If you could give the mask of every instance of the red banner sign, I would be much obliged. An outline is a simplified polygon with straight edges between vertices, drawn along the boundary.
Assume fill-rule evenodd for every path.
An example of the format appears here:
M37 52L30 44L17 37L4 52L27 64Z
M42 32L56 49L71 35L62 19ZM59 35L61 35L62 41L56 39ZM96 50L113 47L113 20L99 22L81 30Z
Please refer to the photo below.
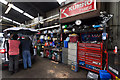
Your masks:
M62 19L68 17L73 16L84 13L89 12L95 10L96 10L96 0L80 0L80 2L76 3L73 4L64 8L60 9L60 19Z

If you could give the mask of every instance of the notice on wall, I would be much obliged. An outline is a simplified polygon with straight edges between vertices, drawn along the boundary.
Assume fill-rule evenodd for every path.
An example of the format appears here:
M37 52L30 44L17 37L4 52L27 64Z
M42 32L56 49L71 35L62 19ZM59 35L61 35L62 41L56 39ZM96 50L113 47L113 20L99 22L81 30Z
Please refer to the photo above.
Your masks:
M61 19L73 16L80 14L86 13L92 11L96 10L96 0L80 0L80 2L72 4L72 5L65 7L60 9L60 19Z

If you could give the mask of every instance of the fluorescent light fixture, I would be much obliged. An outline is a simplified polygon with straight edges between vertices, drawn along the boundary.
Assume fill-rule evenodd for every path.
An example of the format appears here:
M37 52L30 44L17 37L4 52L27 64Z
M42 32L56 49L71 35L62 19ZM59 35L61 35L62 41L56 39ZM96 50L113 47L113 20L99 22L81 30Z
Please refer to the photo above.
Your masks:
M0 17L8 21L10 21L12 22L13 21L13 23L20 25L20 23L15 21L12 20L6 17L2 16ZM0 20L1 20L1 19L0 18Z
M11 21L12 23L12 20L6 17L2 16L2 18L8 21Z
M12 22L19 25L20 25L20 23L15 21Z
M0 19L0 22L2 22L2 19Z
M3 18L3 16L0 17Z
M13 8L15 10L21 13L25 12L12 4L8 4L8 6Z
M9 14L8 13L11 9L13 7L9 6L5 12L5 14Z
M65 1L67 0L57 0L59 4L60 4Z
M5 0L0 0L0 2L6 5L9 3Z
M35 18L27 13L23 13L24 15L32 19L33 19Z

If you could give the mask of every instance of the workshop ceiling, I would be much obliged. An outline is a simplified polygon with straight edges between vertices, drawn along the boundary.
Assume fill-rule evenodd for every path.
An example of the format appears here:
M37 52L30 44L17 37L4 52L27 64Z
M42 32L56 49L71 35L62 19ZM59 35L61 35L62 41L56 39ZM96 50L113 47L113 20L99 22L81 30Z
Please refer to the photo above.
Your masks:
M36 17L38 16L38 12L40 16L46 17L46 12L48 12L54 9L59 7L60 6L58 2L13 2L14 5L19 8L25 12L30 14L31 16ZM31 19L24 15L20 13L13 9L10 10L8 14L5 14L5 12L7 9L9 7L3 4L2 7L2 16L4 16L11 19L16 21L20 23L25 23L25 21L27 21L31 20Z

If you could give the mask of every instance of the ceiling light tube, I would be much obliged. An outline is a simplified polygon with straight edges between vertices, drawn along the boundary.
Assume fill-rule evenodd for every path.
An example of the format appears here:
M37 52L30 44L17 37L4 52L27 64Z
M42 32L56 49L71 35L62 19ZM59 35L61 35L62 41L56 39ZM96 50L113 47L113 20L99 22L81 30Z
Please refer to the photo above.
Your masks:
M24 15L32 19L33 19L35 18L27 13L23 13Z
M9 6L5 12L5 14L9 14L7 13L11 10L11 6Z
M2 19L0 19L0 22L2 22Z
M12 20L6 17L2 16L3 19L7 20L12 22Z
M3 16L0 17L3 18Z
M9 21L10 21L16 24L20 25L20 23L12 20L6 17L2 16L1 17L1 18L6 20Z
M0 0L0 2L6 5L9 3L5 0Z
M59 4L60 4L65 1L67 0L57 0Z
M15 21L12 22L19 25L20 25L20 23Z
M12 4L8 4L8 6L13 8L15 10L21 13L25 12Z

